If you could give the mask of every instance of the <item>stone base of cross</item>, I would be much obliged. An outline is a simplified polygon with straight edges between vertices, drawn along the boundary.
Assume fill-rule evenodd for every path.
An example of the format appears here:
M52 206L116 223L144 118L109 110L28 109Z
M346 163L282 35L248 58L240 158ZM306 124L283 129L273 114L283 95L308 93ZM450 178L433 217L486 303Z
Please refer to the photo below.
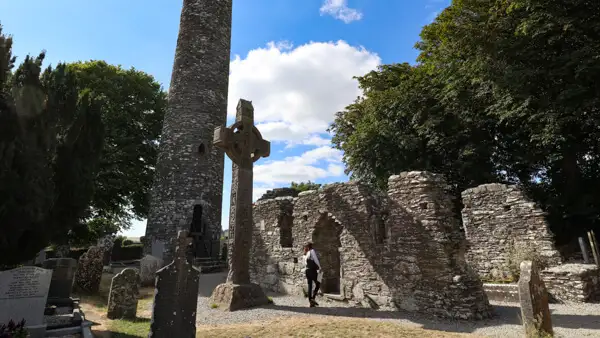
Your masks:
M253 163L261 158L270 156L270 142L263 139L261 134L254 125L254 110L250 101L241 99L238 104L235 123L229 127L220 127L215 130L213 143L218 147L224 150L233 163L232 174L230 219L229 230L229 271L227 282L218 286L213 292L210 303L215 304L221 309L231 311L268 304L269 300L259 286L250 282L249 271L249 256L252 243L253 221L252 210L253 172Z

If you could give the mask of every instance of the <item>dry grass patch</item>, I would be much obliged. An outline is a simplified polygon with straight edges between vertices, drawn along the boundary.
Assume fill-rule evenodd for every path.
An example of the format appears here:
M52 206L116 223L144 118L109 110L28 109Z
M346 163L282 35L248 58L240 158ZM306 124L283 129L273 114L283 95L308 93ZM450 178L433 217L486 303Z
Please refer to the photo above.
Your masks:
M439 338L476 337L472 335L428 330L386 322L366 319L320 318L293 317L246 324L208 326L198 326L197 337L226 338L249 337L253 338L286 337L328 337L361 338L366 337L375 338L432 337Z

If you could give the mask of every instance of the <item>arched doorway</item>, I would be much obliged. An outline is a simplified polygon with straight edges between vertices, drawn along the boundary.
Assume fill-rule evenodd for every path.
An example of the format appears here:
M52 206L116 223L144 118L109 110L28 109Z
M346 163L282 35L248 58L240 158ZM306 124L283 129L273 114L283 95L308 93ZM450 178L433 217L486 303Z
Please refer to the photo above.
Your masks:
M322 293L335 294L340 294L341 270L341 262L339 248L341 247L340 236L343 227L326 214L322 214L314 229L312 236L313 247L316 251L324 273L321 287Z

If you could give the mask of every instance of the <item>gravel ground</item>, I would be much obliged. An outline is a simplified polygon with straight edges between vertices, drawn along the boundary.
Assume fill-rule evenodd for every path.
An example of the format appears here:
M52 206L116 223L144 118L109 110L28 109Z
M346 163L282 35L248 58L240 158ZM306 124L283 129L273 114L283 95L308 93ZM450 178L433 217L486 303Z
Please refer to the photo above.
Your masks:
M523 331L520 320L520 310L517 304L492 302L497 316L493 319L475 322L457 321L436 319L431 317L402 311L379 311L349 307L345 303L329 301L320 301L320 306L315 308L309 308L306 299L301 297L271 294L274 304L258 308L233 312L226 312L216 309L211 309L208 298L213 288L225 279L225 274L210 274L201 276L200 282L201 286L198 303L197 325L211 325L245 323L265 320L280 317L303 316L316 316L323 317L328 316L370 318L377 320L391 321L399 324L433 330L468 333L491 337L523 337ZM551 304L552 320L556 336L565 338L594 337L600 337L600 304L585 304L567 305Z

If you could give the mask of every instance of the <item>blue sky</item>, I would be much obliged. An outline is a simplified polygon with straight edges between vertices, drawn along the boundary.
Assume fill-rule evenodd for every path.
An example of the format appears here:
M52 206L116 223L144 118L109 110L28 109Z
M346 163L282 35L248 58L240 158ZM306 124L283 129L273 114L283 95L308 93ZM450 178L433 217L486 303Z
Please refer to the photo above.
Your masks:
M414 62L418 52L412 47L418 40L421 27L434 19L437 13L449 4L450 0L233 0L233 17L229 106L228 110L231 115L239 97L253 101L257 125L264 137L272 142L271 156L255 164L255 199L270 188L290 185L290 181L338 182L347 180L340 153L329 146L329 136L325 131L335 112L350 104L360 93L352 76L362 75L382 63ZM178 30L182 0L111 0L93 1L71 0L0 0L0 20L5 32L14 36L14 54L20 57L47 49L47 62L52 64L82 60L102 60L128 68L133 67L151 74L166 88L169 84ZM231 176L231 162L226 160L223 208L223 227L228 228L229 196ZM128 236L144 236L145 224L145 220L135 222L132 228L124 233Z

